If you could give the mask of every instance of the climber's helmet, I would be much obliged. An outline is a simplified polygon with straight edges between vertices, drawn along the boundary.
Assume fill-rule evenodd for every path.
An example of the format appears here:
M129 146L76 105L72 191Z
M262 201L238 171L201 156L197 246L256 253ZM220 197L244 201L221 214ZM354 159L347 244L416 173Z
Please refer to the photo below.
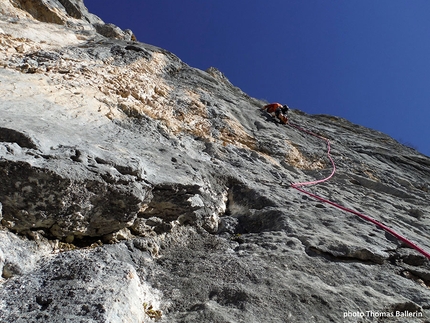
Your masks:
M288 114L289 108L287 105L283 105L281 109L282 113L286 115Z

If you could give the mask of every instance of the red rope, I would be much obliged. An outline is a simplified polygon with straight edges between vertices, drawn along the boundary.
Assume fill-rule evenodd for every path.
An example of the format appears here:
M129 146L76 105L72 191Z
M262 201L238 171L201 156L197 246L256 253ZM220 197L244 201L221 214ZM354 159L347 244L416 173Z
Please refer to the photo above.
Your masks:
M430 253L429 253L408 239L404 237L387 226L370 217L366 215L351 209L345 207L332 201L326 199L318 195L311 193L299 187L303 186L307 186L316 184L324 182L329 180L334 174L336 170L335 164L330 154L330 142L327 138L305 129L293 123L288 124L292 126L301 131L313 136L321 139L325 141L327 145L327 155L330 160L332 164L333 169L331 174L327 177L323 179L319 180L306 182L296 183L292 183L291 187L299 191L323 202L331 205L342 210L356 215L365 220L374 224L392 235L404 243L422 254L430 260Z

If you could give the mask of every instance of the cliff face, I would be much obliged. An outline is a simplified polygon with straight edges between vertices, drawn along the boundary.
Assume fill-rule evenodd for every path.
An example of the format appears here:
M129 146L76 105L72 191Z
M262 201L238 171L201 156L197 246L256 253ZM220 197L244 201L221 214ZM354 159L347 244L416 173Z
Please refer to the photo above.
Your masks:
M87 11L81 0L0 0L0 211L2 227L0 242L0 321L9 322L259 322L373 322L381 312L394 315L389 322L404 322L409 312L408 322L430 321L430 269L428 259L372 225L290 188L290 183L325 178L331 170L324 142L292 127L278 124L259 108L266 103L247 96L214 67L204 71L190 67L168 51L136 41L132 32L105 23ZM294 109L290 114L291 121L330 139L337 171L332 180L309 189L336 202L374 217L430 251L429 206L430 159L383 134L329 115L310 115Z

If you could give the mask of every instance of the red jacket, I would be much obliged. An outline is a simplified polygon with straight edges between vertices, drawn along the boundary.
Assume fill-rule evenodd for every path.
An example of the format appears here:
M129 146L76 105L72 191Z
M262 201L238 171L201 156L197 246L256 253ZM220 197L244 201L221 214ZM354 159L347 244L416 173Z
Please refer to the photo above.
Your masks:
M282 108L282 105L278 103L272 103L270 104L269 104L263 107L263 109L266 109L268 113L273 113L278 108Z

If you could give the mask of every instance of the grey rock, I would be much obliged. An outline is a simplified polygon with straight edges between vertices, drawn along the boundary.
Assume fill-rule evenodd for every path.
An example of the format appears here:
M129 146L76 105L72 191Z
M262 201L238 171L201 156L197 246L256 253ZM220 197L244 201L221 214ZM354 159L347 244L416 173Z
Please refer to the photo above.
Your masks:
M69 162L68 176L64 176L44 168L35 167L23 162L15 162L6 161L0 162L2 166L1 179L4 183L0 190L4 211L3 224L17 232L23 232L35 228L48 230L54 237L63 238L71 234L81 236L100 236L123 228L133 222L148 191L148 186L137 183L131 179L119 184L110 184L102 180L102 176L99 180L91 176L86 179L73 176L73 164ZM15 179L12 183L9 179L11 178ZM113 174L121 178L120 174ZM52 168L56 167L55 162Z
M58 9L61 7L57 1L41 0L27 1L29 0L12 0L11 3L18 8L23 10L27 12L36 19L42 22L52 23L59 24L64 24L64 20L62 18L58 13Z
M25 283L19 280L11 279L4 283L0 295L2 302L2 307L8 307L8 311L0 310L0 317L3 322L65 322L117 322L121 321L140 322L149 318L145 313L144 303L156 303L156 295L147 284L142 284L134 267L126 262L116 260L109 254L98 248L84 252L71 251L67 253L62 253L47 259L37 268L25 277ZM17 305L15 297L21 301ZM15 293L14 297L10 297L11 292ZM145 298L145 294L150 296Z
M391 313L408 311L417 314L407 322L425 322L430 312L430 260L373 225L290 188L290 183L325 178L332 171L324 142L293 127L281 125L259 108L267 103L247 96L216 68L203 71L190 67L169 51L132 40L132 33L104 23L88 12L81 0L29 1L15 0L14 5L1 1L0 84L0 209L2 227L0 233L0 322L140 322L145 321L180 322L342 322L345 314L363 311L367 315L362 321L379 321L365 311ZM429 251L430 158L398 143L387 135L334 116L308 114L291 108L291 122L330 139L337 172L331 180L308 190L381 221ZM404 322L406 318L393 316L389 322ZM29 17L15 7L29 11Z
M0 270L2 279L9 279L14 276L18 275L19 276L31 272L36 267L39 260L52 250L49 243L45 240L41 241L30 241L26 239L20 238L14 234L4 231L0 231Z
M53 23L61 25L66 25L76 30L78 34L82 34L82 30L94 29L99 34L105 37L109 38L127 40L137 40L130 29L122 30L118 27L110 23L106 24L98 17L90 13L89 13L82 0L11 0L10 2L13 6L26 12L39 21L49 23ZM75 21L80 19L80 22Z
M96 23L98 24L94 24L94 26L96 30L99 34L108 38L116 39L131 40L132 40L133 34L128 28L126 32L120 29L120 28L113 24L107 23L109 24L100 23Z

